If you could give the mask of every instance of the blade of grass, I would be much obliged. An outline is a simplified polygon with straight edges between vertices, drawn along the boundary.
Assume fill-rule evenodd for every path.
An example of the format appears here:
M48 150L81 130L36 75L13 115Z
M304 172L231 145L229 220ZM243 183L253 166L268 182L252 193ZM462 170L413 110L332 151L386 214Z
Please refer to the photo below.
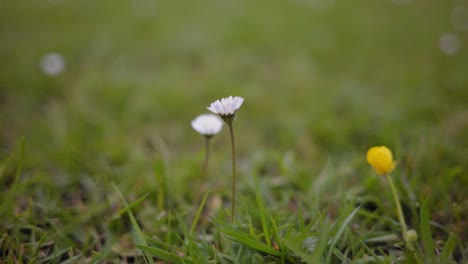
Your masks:
M135 233L135 244L138 245L142 245L147 246L147 242L142 231L137 222L135 217L130 209L127 210L127 211ZM118 188L113 182L112 185L114 189L118 194L127 209L129 206L126 200ZM146 254L144 254L145 258L145 261L149 263L151 262L151 257Z
M193 234L195 230L197 224L203 209L207 200L207 198L209 194L207 191L203 197L203 198L197 211L194 219L191 226L190 233L191 234Z
M18 161L18 166L15 174L15 178L14 183L12 189L15 188L20 177L23 169L23 163L25 148L25 136L21 137L20 150Z
M444 246L440 255L440 263L445 264L447 264L452 263L451 256L456 246L456 239L455 237L451 232L447 241Z
M159 186L157 194L157 207L159 211L163 211L164 209L168 207L167 194L168 189L168 185L166 175L166 165L164 160L156 160L153 166L153 169L158 186Z
M364 240L365 243L385 243L389 242L396 241L399 239L398 235L394 234L387 234L389 235L384 235L376 237L369 238Z
M273 234L275 238L280 249L284 248L283 242L279 233L279 229L274 220L273 217L270 217L270 220L272 224L273 230Z
M428 200L427 200L425 201L424 201L421 207L420 216L420 232L424 250L424 258L426 263L434 263L435 261L436 255L435 257L434 247L430 225L430 218L428 206Z
M255 239L248 234L234 228L218 220L212 219L220 228L220 232L224 234L228 237L240 243L250 247L255 250L269 254L275 256L280 256L280 253L269 246Z
M251 237L256 237L255 230L254 226L253 225L252 220L249 216L248 220L249 232Z
M318 208L313 204L307 202L308 207L315 213L314 218L313 216L314 221L312 221L299 230L299 234L292 236L294 237L289 236L291 235L285 236L289 238L283 240L286 247L304 260L308 263L322 263L323 261L322 257L327 246L329 242L329 232L328 227L323 216ZM301 249L303 245L298 246L298 243L303 243L310 237L315 237L318 243L314 244L313 248L309 250L309 252L305 252ZM313 234L310 233L310 230L314 230L318 228L319 230ZM319 227L315 227L316 224ZM312 254L308 253L312 252Z
M280 227L279 229L275 221L271 215L270 219L272 226L273 230L273 234L275 239L277 243L277 248L274 249L280 252L281 263L285 263L286 259L287 258L291 261L288 256L287 257L289 251L286 247L284 243L283 238L280 234Z
M337 233L334 237L333 239L327 255L326 263L329 263L330 261L333 250L338 240L341 236L343 233L345 229L349 224L360 208L360 206L358 206L358 207L354 209L342 223Z
M25 148L25 136L21 137L19 154L18 155L17 166L13 182L10 188L6 193L5 196L4 201L11 201L11 203L2 202L2 206L0 206L0 216L4 216L6 212L8 212L13 204L12 201L14 201L18 186L18 182L23 170L23 163Z
M257 182L256 195L256 199L259 212L261 220L263 232L264 232L265 240L268 246L271 247L271 240L269 230L266 219L267 219L266 214L264 203L264 202L261 196L260 191L258 187L258 183Z
M244 247L240 247L235 256L234 263L240 263L240 261ZM231 255L235 255L232 253L235 253L231 251Z
M182 236L179 235L178 232L174 232L175 234L183 245L184 251L190 258L193 262L198 263L205 263L202 258L200 251L200 244L196 240L196 239L193 235L194 230L189 230L186 223L181 215L177 213L174 214L176 218L180 229L184 235ZM196 227L196 219L192 224L192 228ZM199 208L203 208L202 204ZM204 196L207 197L207 195Z
M131 203L127 206L119 210L118 211L117 213L119 216L125 213L131 209L141 204L146 198L150 193L146 193L146 194L142 196L142 197L135 201Z
M298 226L299 230L304 230L305 223L304 222L303 211L302 206L303 205L299 204L297 212L297 218Z
M42 245L46 239L47 238L47 234L43 234L41 237L36 243L32 251L32 256L37 256L40 249ZM30 261L29 263L35 263ZM0 249L1 247L1 242L0 244Z
M339 249L335 248L333 248L333 254L338 257L341 262L344 263L349 263L350 261L350 259L343 254Z
M70 257L70 258L62 262L59 263L61 264L75 263L79 263L79 259L83 256L82 255L78 255L76 256Z
M140 227L139 226L131 210L127 210L133 228L135 232L136 238L136 244L143 245L147 246L147 242ZM127 209L128 209L129 206L126 200L118 188L113 182L112 185L114 189L118 194Z
M322 221L318 241L318 242L314 249L312 253L311 260L311 261L307 263L322 263L323 261L322 257L324 253L329 242L329 231L326 223Z
M360 243L363 248L367 252L366 256L360 259L356 260L357 263L363 263L370 262L374 263L375 262L380 263L384 263L385 257L377 255L375 252L375 250L370 248L364 241L361 241ZM359 260L364 260L362 261ZM387 263L386 261L385 263Z
M57 250L53 253L43 259L40 260L44 262L55 260L62 256L65 253L71 249L71 247L69 247L59 250Z
M194 263L191 259L183 257L177 255L157 248L151 247L144 245L136 245L136 247L144 252L154 256L161 259L162 260L177 264L185 264Z
M303 251L301 248L291 241L287 239L284 240L284 245L291 251L296 255L300 257L304 262L309 263L321 263L319 262L313 262L313 259L311 255Z

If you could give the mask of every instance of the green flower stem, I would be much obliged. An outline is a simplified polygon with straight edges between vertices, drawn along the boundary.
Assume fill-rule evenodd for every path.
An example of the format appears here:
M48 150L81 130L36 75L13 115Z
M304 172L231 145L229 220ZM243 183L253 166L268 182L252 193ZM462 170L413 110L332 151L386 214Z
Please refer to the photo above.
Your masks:
M406 243L407 241L407 227L405 222L404 215L402 210L398 193L392 179L389 174L386 174L386 177L389 183L395 202L397 208L397 212L400 224L402 228L402 233L403 237L405 240Z
M208 167L208 163L209 159L210 149L209 145L211 137L209 136L205 136L205 157L203 165L202 180L202 185L206 184L207 173Z
M235 146L235 142L233 129L232 122L231 122L229 123L228 123L231 141L232 151L232 194L231 219L231 223L233 223L235 212L236 183L236 161Z
M206 183L207 183L206 179L207 179L208 164L210 152L209 142L210 143L211 136L205 136L205 156L202 169L201 176L201 180L199 188L199 194L197 198L197 201L199 201L202 194L205 190Z

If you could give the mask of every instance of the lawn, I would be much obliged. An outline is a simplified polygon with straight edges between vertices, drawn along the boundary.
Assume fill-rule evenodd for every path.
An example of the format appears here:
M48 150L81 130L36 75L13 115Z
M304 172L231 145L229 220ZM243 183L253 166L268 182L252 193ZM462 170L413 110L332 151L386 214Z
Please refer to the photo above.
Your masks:
M361 0L219 1L117 0L112 2L84 0L0 0L0 263L448 263L468 263L468 1ZM202 179L205 150L204 137L191 128L192 119L210 111L206 108L215 100L232 95L245 98L233 124L235 134L237 180L236 213L232 223L231 141L228 126L210 140L210 156L204 183ZM396 165L390 176L396 188L406 224L418 236L408 243L387 177L376 174L365 158L369 148L383 145L392 150Z

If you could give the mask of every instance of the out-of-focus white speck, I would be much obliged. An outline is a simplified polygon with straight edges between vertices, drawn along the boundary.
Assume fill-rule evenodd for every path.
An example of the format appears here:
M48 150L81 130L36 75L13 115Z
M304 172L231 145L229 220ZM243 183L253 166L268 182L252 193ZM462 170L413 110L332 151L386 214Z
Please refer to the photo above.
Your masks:
M468 6L458 5L459 6L455 6L451 13L451 18L450 16L451 22L452 24L455 29L461 31L468 31Z
M439 43L439 47L442 52L448 55L452 56L456 54L459 51L460 47L460 41L457 35L456 35L452 33L445 33L440 36Z
M66 64L64 57L59 53L46 53L42 58L40 62L40 67L43 73L47 75L54 76L61 74L64 71Z

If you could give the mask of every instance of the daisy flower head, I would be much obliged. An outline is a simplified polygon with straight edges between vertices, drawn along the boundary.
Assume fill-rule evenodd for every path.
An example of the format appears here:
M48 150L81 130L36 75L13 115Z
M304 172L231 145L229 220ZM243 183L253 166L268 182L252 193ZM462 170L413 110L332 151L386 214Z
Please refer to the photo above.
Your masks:
M201 114L191 121L192 128L202 135L209 137L213 136L221 131L223 125L223 121L217 116L212 114Z
M244 100L244 98L237 96L228 96L230 97L223 98L214 102L208 107L206 108L212 112L222 117L224 121L228 122L233 120L236 112L238 111Z

